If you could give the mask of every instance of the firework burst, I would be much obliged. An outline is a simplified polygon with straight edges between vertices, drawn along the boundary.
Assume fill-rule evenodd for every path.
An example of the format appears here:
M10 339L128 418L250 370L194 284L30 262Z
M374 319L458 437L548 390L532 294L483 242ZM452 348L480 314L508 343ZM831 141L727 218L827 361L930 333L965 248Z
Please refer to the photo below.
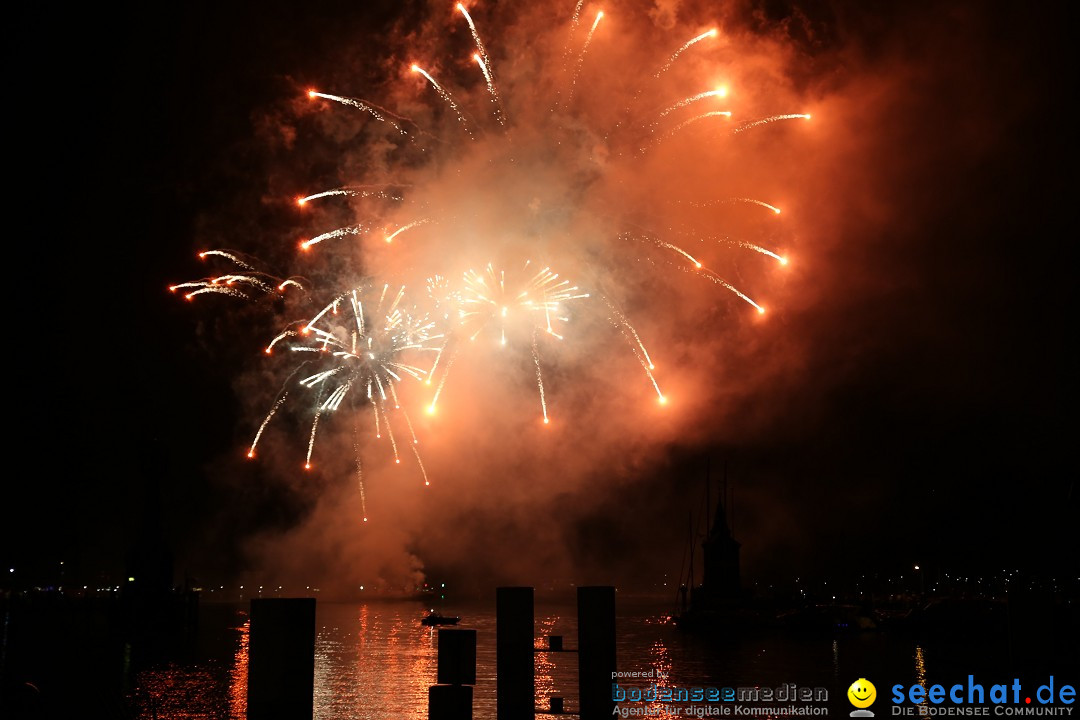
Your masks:
M363 129L372 174L294 197L297 208L350 206L350 221L337 227L321 225L299 244L306 262L338 267L340 258L360 258L365 275L394 279L372 287L336 272L336 287L347 287L308 319L290 324L265 347L266 354L288 353L296 362L289 380L270 405L249 449L252 456L274 414L301 391L312 407L305 466L310 468L321 422L345 409L371 411L366 424L377 439L386 437L398 464L405 436L426 481L411 422L397 395L398 384L415 379L427 385L426 411L433 414L463 344L492 341L490 353L469 355L497 362L500 347L528 348L544 424L549 419L540 343L562 341L575 314L592 314L608 322L615 342L598 341L605 352L628 347L661 405L666 403L653 359L625 304L659 306L659 297L636 298L623 281L629 264L726 290L762 315L766 309L711 260L742 253L761 261L788 265L788 253L766 241L686 227L682 211L702 213L742 204L780 213L773 201L743 196L672 196L650 180L650 163L688 163L682 154L665 155L672 147L700 149L731 142L744 133L786 121L808 121L810 114L785 112L745 117L728 86L692 76L710 64L706 55L721 31L700 29L670 41L638 85L614 106L595 102L589 92L605 79L590 64L603 49L610 16L577 3L561 28L558 42L543 42L518 28L512 37L529 39L513 49L482 37L481 29L495 25L481 5L455 5L453 16L472 39L469 58L408 57L390 99L377 103L337 91L307 90L314 111L351 108ZM235 264L238 271L172 287L189 297L214 293L246 299L309 290L301 278L278 279L256 271L257 264L234 253L212 250ZM429 105L419 122L389 107ZM522 24L538 24L536 9ZM550 73L530 73L537 66L553 68ZM403 283L427 293L407 294Z
M370 426L376 439L387 438L396 465L401 463L401 443L408 444L427 485L428 479L416 447L419 443L407 411L401 404L397 388L405 380L420 381L430 372L429 366L442 339L426 314L404 304L405 287L392 290L388 284L376 289L366 284L338 296L308 320L298 321L278 334L265 348L266 355L282 352L304 359L295 362L290 379L308 393L313 411L304 465L310 471L320 422L325 417L347 409L354 417L354 433L360 432L357 414L370 410ZM266 427L287 398L289 390L284 388L261 423L248 452L248 457L253 458ZM366 494L363 490L363 474L358 442L354 438L356 473L366 521Z

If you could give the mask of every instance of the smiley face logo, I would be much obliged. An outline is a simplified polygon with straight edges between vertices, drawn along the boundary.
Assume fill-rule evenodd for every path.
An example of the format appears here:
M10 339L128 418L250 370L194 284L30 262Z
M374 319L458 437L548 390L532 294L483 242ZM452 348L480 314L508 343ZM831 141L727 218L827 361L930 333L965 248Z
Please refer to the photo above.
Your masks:
M873 704L876 698L876 689L874 685L864 678L860 678L853 683L848 689L847 694L849 700L854 707L861 709L866 708Z

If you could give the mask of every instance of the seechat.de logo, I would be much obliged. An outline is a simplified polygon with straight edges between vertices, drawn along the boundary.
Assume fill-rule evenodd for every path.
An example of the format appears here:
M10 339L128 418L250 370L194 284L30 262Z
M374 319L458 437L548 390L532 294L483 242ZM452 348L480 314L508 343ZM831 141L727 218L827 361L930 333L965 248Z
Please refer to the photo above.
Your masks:
M864 678L860 678L851 684L847 692L847 696L851 704L857 709L850 713L850 717L874 717L874 713L866 708L870 707L874 702L876 698L876 688L872 683Z

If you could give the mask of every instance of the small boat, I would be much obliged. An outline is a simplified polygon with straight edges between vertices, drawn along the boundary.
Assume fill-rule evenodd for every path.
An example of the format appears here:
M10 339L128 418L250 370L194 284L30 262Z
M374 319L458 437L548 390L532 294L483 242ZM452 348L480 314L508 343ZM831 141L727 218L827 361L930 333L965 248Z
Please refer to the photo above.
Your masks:
M421 625L428 626L457 625L461 618L458 616L445 616L432 612L431 612L420 620Z

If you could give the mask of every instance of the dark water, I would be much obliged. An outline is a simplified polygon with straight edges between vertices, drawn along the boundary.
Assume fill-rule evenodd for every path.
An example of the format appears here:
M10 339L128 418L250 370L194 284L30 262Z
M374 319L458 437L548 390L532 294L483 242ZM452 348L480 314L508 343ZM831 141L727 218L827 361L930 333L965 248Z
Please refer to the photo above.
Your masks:
M1014 675L1044 683L1046 670L1064 681L1076 671L1052 658L1041 664L1028 658L1018 665L1015 648L995 633L958 640L920 638L910 634L876 632L833 635L763 631L724 641L685 635L663 620L669 606L620 599L617 622L619 671L663 671L668 686L777 687L787 683L828 690L830 715L845 717L851 709L844 694L852 681L865 676L877 685L882 712L893 684L961 683L973 672L983 683L1009 682ZM111 646L88 643L99 652L86 655L88 677L97 678L69 691L83 693L79 702L62 705L68 710L86 708L86 717L243 719L245 715L248 648L248 619L245 605L203 605L197 635L178 649L150 654L123 642ZM426 718L427 690L436 676L437 630L419 625L425 608L418 603L320 604L316 615L315 717L321 720L373 720L387 718ZM477 684L474 691L474 716L480 720L495 719L495 617L493 605L449 605L439 611L462 616L461 626L477 630ZM564 697L568 709L576 707L576 656L572 653L536 655L537 707L548 707L548 697ZM566 647L576 647L575 607L537 605L536 632L541 647L547 635L564 635ZM106 699L92 695L103 677L117 678L119 693ZM43 636L34 646L46 654L62 640ZM8 653L6 674L11 681L20 659ZM51 672L49 663L37 664L38 675Z

